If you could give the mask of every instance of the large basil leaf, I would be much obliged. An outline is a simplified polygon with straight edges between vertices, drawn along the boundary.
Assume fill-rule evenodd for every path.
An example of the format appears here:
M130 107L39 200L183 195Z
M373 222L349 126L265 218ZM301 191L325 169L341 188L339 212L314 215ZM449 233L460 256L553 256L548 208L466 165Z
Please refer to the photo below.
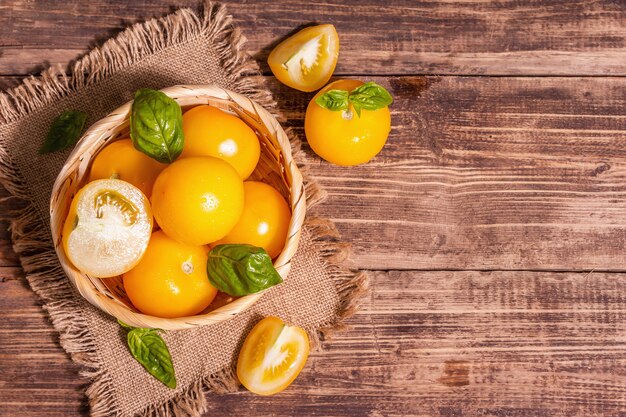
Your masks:
M169 351L164 341L158 333L158 329L136 328L132 327L120 321L118 321L121 326L128 331L127 336L127 341L129 349L134 358L153 376L170 388L176 388L176 380L173 365Z
M54 120L48 132L43 144L39 150L39 154L45 154L66 149L76 143L80 136L87 118L87 114L82 111L65 111Z
M383 87L374 82L368 82L352 90L349 95L349 100L360 117L361 109L372 110L376 110L392 104L393 99L390 93Z
M177 102L160 91L148 89L141 89L136 92L130 115L130 134L134 147L161 163L171 163L180 155L183 149L184 142L182 126L182 111L180 106Z
M207 269L209 280L217 289L232 296L242 296L258 292L283 282L280 275L274 268L270 257L264 249L250 245L240 244L225 244L214 247L209 253L208 258Z

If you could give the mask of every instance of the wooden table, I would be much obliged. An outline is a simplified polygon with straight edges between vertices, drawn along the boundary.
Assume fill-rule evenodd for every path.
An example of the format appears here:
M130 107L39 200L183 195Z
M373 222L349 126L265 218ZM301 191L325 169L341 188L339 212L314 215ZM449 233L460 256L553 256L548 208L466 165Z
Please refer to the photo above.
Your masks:
M260 62L269 84L290 124L302 136L303 112L310 96L278 84L264 62L273 42L298 26L314 21L334 24L341 37L341 53L336 75L377 81L389 88L396 100L392 108L393 130L387 145L374 162L355 168L339 168L320 161L312 170L330 196L314 213L334 220L344 241L353 243L353 266L373 271L372 293L344 331L311 357L306 369L289 390L270 399L245 393L212 397L209 415L278 416L561 416L626 415L626 406L626 80L626 4L618 0L576 1L346 1L227 1L230 12L249 39L248 48ZM85 382L58 343L57 336L24 279L3 222L0 241L0 416L67 416L87 413L84 394ZM15 86L23 76L42 70L41 62L65 64L138 19L162 15L181 5L198 7L198 1L94 0L80 2L3 0L0 4L0 88ZM11 204L1 203L3 217Z

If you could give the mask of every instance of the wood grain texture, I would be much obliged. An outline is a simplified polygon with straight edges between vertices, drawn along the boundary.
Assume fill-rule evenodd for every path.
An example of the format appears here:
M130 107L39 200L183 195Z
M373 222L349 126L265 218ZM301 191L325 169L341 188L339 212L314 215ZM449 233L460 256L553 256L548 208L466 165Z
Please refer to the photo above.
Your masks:
M79 366L73 363L59 345L58 334L52 327L36 296L29 288L19 268L0 267L0 416L67 416L78 415L87 411L84 394L87 384L78 376Z
M615 271L626 271L626 78L581 76L626 76L626 5L619 0L455 1L359 1L262 1L230 0L225 3L248 39L248 47L267 76L266 56L276 42L299 27L313 22L334 23L341 37L341 54L336 73L378 81L390 89L396 100L392 108L393 131L383 152L368 165L352 168L333 167L304 149L313 174L328 193L328 199L311 213L334 220L344 241L352 243L354 267L388 271L373 272L372 294L349 323L350 328L324 343L324 351L313 353L303 373L287 391L269 399L246 393L210 397L210 415L403 417L408 416L626 416L626 274ZM0 416L68 416L88 414L84 393L87 383L63 350L35 295L29 290L11 247L6 222L0 221ZM0 4L0 90L16 85L22 77L52 64L65 65L135 21L162 15L180 6L199 7L199 0L95 0L79 2L3 0ZM265 77L291 127L303 138L303 114L311 95L297 92ZM0 220L18 206L0 189ZM546 77L477 77L473 75L538 75Z
M342 1L264 1L229 0L224 2L249 39L249 50L264 63L273 43L296 28L313 22L334 23L341 37L341 53L337 74L455 74L624 75L626 55L626 10L620 1L610 0L587 1L547 0L528 2L513 0L497 1L447 1L443 2L400 0L385 1L383 8L378 0L364 0L357 3ZM132 1L98 0L77 2L4 0L0 6L0 74L25 74L41 69L41 61L64 65L136 20L163 15L180 6L199 7L200 1L144 0Z
M505 416L568 416L617 415L626 409L622 383L626 377L626 296L623 289L626 284L626 274L580 273L486 272L438 272L390 271L373 274L373 290L360 312L349 321L349 329L324 343L324 350L312 355L304 371L288 390L271 398L255 396L246 392L222 396L210 395L211 410L205 415L314 416L447 416L470 415ZM33 295L20 279L0 283L1 294L10 296L0 306L0 415L23 415L72 416L84 411L81 391L86 383L77 376L77 370L54 341L55 337Z

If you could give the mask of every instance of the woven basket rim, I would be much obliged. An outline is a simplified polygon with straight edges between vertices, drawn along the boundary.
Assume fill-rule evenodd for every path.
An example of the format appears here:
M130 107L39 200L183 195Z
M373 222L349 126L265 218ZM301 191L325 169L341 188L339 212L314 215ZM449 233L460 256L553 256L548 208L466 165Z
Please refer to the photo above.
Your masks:
M128 119L133 100L131 100L96 122L84 133L64 164L55 181L50 202L50 224L55 249L64 271L81 296L98 308L124 322L135 327L146 327L176 330L217 323L235 316L252 305L263 295L264 291L239 298L208 313L192 316L169 319L152 316L133 311L98 288L99 279L89 277L79 272L67 259L62 246L61 232L67 211L66 205L68 187L79 185L71 182L78 171L87 170L91 160L101 148L113 140L118 131L128 124ZM207 100L219 101L233 107L240 117L249 117L267 130L269 141L276 141L283 180L289 184L289 205L292 211L287 240L281 253L273 263L283 279L287 279L292 259L296 252L306 211L306 200L302 176L291 153L291 147L288 136L275 118L265 109L253 100L242 95L214 85L176 85L160 90L184 106L206 104ZM97 150L90 154L98 146Z

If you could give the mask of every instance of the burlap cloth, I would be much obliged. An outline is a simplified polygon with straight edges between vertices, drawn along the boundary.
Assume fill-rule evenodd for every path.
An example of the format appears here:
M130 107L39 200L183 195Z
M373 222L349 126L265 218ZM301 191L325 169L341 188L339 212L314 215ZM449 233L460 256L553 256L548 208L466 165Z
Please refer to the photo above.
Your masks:
M41 298L55 328L59 332L61 344L74 360L84 366L82 374L91 381L87 393L92 415L197 415L208 406L204 391L226 392L239 389L233 369L239 347L248 331L262 316L275 315L307 329L314 343L339 326L342 319L353 311L359 296L366 288L366 276L340 267L336 260L344 254L344 248L337 241L332 225L322 220L307 220L288 280L267 293L253 308L224 323L192 330L169 332L164 336L172 355L178 382L178 388L172 391L150 376L130 355L117 322L90 305L80 297L62 271L52 247L49 229L49 201L52 185L69 152L40 156L37 152L54 117L67 109L81 110L89 114L88 126L132 98L133 92L141 87L160 88L177 84L214 84L247 95L275 113L275 103L259 77L254 77L259 68L241 51L244 40L222 7L207 2L202 17L186 8L163 18L134 25L73 64L71 78L58 69L47 69L40 77L27 79L19 86L0 95L0 170L2 182L14 197L25 200L24 208L14 213L2 213L10 219L13 241L31 287ZM309 181L306 188L310 205L321 199L320 191ZM302 163L305 158L296 139L292 137L296 160Z

